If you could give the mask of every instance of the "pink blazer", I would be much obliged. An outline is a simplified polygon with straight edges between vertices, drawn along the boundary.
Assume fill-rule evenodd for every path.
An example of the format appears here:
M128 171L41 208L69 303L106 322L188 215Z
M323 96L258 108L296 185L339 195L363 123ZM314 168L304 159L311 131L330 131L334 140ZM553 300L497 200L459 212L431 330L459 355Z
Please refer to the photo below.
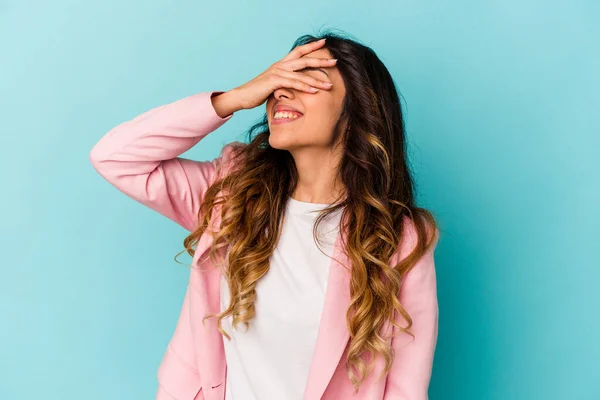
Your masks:
M232 142L224 146L219 156L211 161L194 161L179 156L230 119L232 115L222 118L215 113L210 97L214 92L202 92L162 106L159 106L113 128L90 151L90 160L96 171L115 187L128 196L176 222L190 231L195 230L201 196L214 181L231 167L229 160L233 147L241 142ZM388 376L377 380L384 363L379 360L355 397L344 367L349 335L344 315L350 303L348 261L341 247L341 231L335 244L319 331L303 400L329 400L349 399L372 400L427 400L438 329L438 310L434 250L440 234L436 229L436 242L406 277L401 294L401 302L413 319L414 340L407 334L396 335L392 341L396 359ZM179 319L158 370L157 400L224 400L227 367L222 336L217 329L214 317L201 323L205 313L217 313L219 309L220 270L213 266L209 258L204 256L212 241L212 235L202 235L197 246ZM406 256L415 245L415 228L407 223L407 232L392 260ZM212 217L216 228L220 222L220 209L216 206Z

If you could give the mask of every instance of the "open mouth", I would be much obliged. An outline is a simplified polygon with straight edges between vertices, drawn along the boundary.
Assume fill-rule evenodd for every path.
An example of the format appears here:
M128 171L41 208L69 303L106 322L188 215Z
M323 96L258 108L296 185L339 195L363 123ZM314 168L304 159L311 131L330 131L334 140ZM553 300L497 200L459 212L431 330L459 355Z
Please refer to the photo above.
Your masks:
M274 124L281 124L295 121L303 116L304 115L298 112L288 111L281 111L276 113L275 114L272 120L273 125Z

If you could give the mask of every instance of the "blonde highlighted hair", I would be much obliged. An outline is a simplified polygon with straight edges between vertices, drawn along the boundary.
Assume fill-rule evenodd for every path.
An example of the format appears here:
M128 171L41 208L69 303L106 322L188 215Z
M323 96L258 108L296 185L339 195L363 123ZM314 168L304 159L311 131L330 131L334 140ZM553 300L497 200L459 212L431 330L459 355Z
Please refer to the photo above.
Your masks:
M347 232L347 240L342 245L350 261L350 287L351 303L347 313L347 323L350 336L346 365L349 378L357 390L370 372L376 356L384 357L385 362L384 375L389 371L393 358L393 350L384 334L384 327L392 325L402 332L411 333L412 319L399 301L403 279L433 243L437 226L433 213L416 205L412 178L407 160L404 124L399 98L393 81L388 71L371 49L353 40L327 33L325 46L338 62L337 66L346 86L346 95L341 119L347 122L347 130L338 132L344 147L338 174L347 191L317 217L313 233L318 240L318 225L331 213L341 210L340 231ZM206 192L199 213L199 226L184 241L185 252L193 256L195 245L211 224L211 216L216 205L221 207L221 225L212 233L215 238L208 254L215 263L223 265L230 292L230 304L223 312L205 317L216 317L218 330L229 339L229 335L221 328L221 320L230 315L234 329L241 323L247 327L255 315L256 285L269 269L269 258L279 241L286 203L296 187L298 176L294 161L289 152L272 148L269 144L268 121L266 115L250 129L248 144L236 146L228 173L218 178ZM391 261L398 250L408 221L414 228L416 245L410 254L391 266ZM227 260L216 259L215 254L222 246L228 246ZM294 43L293 48L321 37L303 36ZM395 315L400 315L408 324L400 327ZM372 356L370 364L365 361L367 355Z

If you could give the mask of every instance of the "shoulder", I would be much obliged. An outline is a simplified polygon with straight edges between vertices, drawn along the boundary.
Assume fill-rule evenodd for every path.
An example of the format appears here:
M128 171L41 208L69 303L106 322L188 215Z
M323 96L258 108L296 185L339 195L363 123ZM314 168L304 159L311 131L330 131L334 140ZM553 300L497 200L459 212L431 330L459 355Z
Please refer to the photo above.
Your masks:
M225 160L229 160L236 152L241 150L245 148L247 145L246 143L239 141L235 141L228 143L224 146L223 147L221 151L222 156Z
M234 141L228 143L222 147L219 157L216 159L218 160L217 167L217 176L226 176L233 166L239 164L239 159L238 157L247 145L246 143L239 141Z
M397 262L409 256L417 247L419 238L419 233L415 221L408 216L404 215L402 231L400 237L400 242L394 255ZM429 246L426 250L425 255L432 254L435 250L439 239L440 233L438 228L427 224L426 226L425 245L429 241Z

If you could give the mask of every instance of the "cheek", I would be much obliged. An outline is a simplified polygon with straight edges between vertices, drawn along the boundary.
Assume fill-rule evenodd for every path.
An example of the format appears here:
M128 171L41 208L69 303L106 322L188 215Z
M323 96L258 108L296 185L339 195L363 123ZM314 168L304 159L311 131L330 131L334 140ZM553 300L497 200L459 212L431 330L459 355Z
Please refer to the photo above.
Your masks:
M332 129L338 120L339 120L340 112L338 104L330 98L322 102L317 109L318 116L320 124L328 129Z
M318 93L312 97L308 99L304 102L307 112L311 116L311 120L315 120L327 124L331 122L331 120L337 120L339 112L339 107L332 96L328 93Z
M300 93L301 100L305 110L304 120L300 128L312 142L319 141L327 141L333 137L333 130L336 124L339 119L341 110L337 94L328 92L320 92L315 94L310 94Z
M327 105L323 105L323 107L319 109L313 109L301 128L305 133L308 140L313 143L328 144L332 141L334 134L334 129L339 117L336 110Z

